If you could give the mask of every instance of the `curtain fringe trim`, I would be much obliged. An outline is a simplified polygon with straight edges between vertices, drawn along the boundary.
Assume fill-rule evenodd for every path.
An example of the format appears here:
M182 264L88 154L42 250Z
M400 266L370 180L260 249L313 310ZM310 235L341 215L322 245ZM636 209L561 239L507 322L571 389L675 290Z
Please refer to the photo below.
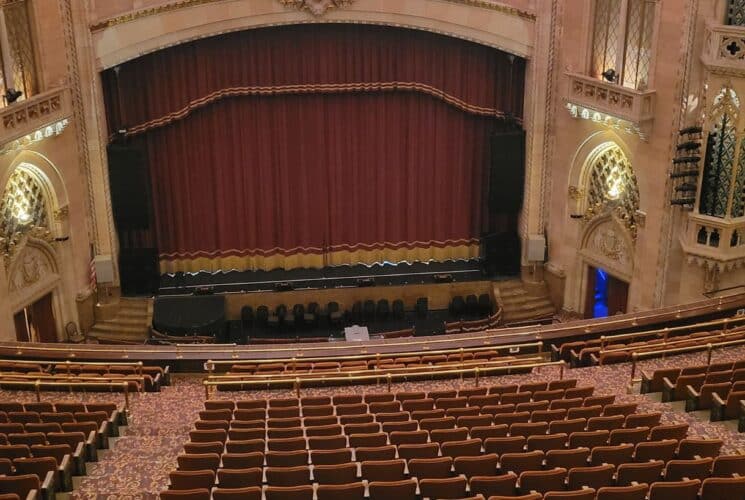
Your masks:
M185 118L194 111L227 97L284 95L299 94L324 94L366 92L383 92L406 91L417 92L429 95L470 114L481 116L497 118L506 118L510 117L518 123L522 123L522 119L496 109L468 103L461 99L451 95L442 90L427 84L412 82L395 82L379 82L361 83L260 86L233 87L219 90L194 100L179 110L130 128L127 132L126 136L135 136L156 128L162 127Z
M160 259L160 267L161 273L237 270L260 270L308 268L320 268L328 266L366 264L370 265L382 262L420 262L471 259L479 257L480 247L478 239L460 244L436 245L421 247L405 245L398 247L385 247L350 250L337 250L324 253L306 252L263 254L254 250L243 254L230 254L229 251L204 253L205 256L182 258L171 257L161 254Z

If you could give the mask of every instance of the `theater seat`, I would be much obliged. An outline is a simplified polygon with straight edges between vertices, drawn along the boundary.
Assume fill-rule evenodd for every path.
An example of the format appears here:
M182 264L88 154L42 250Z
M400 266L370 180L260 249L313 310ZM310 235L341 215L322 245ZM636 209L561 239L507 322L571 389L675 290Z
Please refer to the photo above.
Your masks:
M160 500L210 500L210 490L201 488L200 489L180 490L171 490L160 492Z

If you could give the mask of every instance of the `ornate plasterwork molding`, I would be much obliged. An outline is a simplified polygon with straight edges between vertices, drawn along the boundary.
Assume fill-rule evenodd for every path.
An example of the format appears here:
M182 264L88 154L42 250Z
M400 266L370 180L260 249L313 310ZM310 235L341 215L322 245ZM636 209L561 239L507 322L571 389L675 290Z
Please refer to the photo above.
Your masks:
M285 6L292 7L296 9L309 12L315 16L321 16L331 9L351 6L355 0L279 0L279 2Z
M89 26L90 32L97 32L115 26L148 17L175 11L185 8L225 1L226 0L180 0L155 7L143 9L101 20ZM525 11L490 0L444 0L449 2L495 11L533 21L537 18L534 13ZM321 15L329 9L329 3L336 7L348 6L356 0L277 0L285 5L296 6L301 9L305 9L316 15ZM315 14L315 11L322 11L321 14Z

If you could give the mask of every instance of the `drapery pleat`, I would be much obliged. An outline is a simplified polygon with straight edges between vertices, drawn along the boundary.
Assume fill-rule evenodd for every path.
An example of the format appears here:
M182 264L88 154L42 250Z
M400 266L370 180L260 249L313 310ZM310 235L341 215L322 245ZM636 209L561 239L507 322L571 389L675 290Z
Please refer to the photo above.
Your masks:
M149 128L129 139L147 153L151 180L154 218L150 230L120 237L122 245L158 244L162 271L240 268L313 267L343 263L468 258L478 255L478 238L486 223L485 194L490 156L489 138L500 120L468 112L430 94L406 91L311 93L232 97L215 100L161 126ZM519 116L522 110L524 61L483 46L428 33L374 26L313 25L254 30L197 41L148 55L103 73L109 126L111 131L154 121L220 89L249 85L332 84L355 82L408 81L429 85L469 103Z

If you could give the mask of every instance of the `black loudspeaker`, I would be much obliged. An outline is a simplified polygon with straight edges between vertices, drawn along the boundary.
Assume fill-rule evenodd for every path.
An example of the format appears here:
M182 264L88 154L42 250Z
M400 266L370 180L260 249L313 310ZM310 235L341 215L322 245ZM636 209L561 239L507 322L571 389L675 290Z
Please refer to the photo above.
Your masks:
M481 239L482 249L481 249L485 264L485 270L489 276L502 276L517 275L520 273L521 253L521 242L519 236L513 232L504 232L506 233L490 234L486 235Z
M135 249L123 249L119 253L119 266L122 294L131 296L134 295L152 295L158 292L160 274L159 270L157 249L153 248Z
M147 229L150 225L150 199L149 174L144 154L134 147L124 144L111 144L108 148L109 179L110 183L113 215L118 230L141 229Z
M489 209L492 214L500 213L505 214L517 214L522 208L524 185L525 132L520 128L512 128L495 133L492 137L491 144L491 163L489 179Z

